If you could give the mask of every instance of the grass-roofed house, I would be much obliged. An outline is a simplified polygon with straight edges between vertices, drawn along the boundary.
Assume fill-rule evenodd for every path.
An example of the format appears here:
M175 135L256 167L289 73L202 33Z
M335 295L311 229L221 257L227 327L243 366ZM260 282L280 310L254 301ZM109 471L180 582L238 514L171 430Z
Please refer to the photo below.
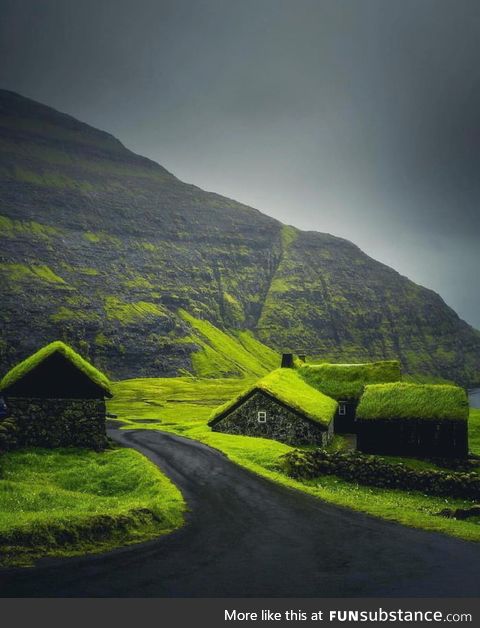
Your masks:
M333 364L329 363L313 364L299 364L298 371L299 375L310 385L338 402L338 407L334 421L334 429L336 433L356 433L355 419L357 406L362 395L365 386L371 384L396 382L400 381L402 376L400 363L395 360L368 363L350 364Z
M216 409L208 423L214 431L268 438L294 445L304 445L308 444L325 445L329 440L333 432L333 420L337 407L337 402L309 385L300 377L296 369L280 368L265 376L234 399Z
M57 341L44 347L9 371L0 382L0 393L6 400L10 419L15 422L17 447L54 447L73 446L100 449L106 444L106 414L105 397L111 397L109 380L104 375L63 342Z
M427 385L404 383L367 385L357 410L357 448L365 453L419 457L464 458L468 455L468 416L469 412L467 395L463 389L452 385Z

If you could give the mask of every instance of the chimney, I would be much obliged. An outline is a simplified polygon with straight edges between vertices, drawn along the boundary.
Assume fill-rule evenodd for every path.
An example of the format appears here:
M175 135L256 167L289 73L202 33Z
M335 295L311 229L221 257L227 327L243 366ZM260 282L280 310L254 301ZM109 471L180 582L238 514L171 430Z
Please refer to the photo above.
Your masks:
M282 353L281 368L293 368L294 364L293 359L293 354L291 353Z

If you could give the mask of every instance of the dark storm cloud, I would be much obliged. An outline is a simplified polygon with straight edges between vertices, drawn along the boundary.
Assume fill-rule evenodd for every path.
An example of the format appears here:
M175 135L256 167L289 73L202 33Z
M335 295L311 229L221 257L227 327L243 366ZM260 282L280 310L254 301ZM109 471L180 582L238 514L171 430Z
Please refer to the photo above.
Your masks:
M0 86L21 92L111 132L136 151L153 158L183 179L239 199L298 227L330 232L353 240L369 254L439 292L463 317L480 328L479 258L477 242L480 229L480 3L461 0L341 0L154 1L0 1Z

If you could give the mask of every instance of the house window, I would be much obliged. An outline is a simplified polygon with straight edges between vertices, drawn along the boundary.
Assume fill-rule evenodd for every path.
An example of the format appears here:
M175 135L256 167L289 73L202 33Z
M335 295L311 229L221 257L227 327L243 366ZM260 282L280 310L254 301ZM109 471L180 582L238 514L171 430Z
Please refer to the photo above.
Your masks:
M344 403L340 403L339 408L339 415L341 416L345 416L346 414L346 404Z
M259 411L257 414L257 421L260 423L266 423L267 415L266 411Z

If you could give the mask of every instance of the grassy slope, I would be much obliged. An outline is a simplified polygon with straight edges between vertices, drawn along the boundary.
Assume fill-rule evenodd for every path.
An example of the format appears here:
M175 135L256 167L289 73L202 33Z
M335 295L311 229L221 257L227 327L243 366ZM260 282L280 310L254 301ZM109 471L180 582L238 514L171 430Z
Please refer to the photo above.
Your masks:
M219 377L219 375L254 376L260 377L279 366L280 360L279 354L257 340L247 331L240 331L228 333L222 331L207 321L195 317L180 308L179 315L190 326L191 332L191 339L200 349L192 354L192 364L195 374L200 377Z
M29 450L6 454L1 459L0 500L0 565L28 565L37 558L50 555L63 556L107 550L113 547L143 541L171 531L183 523L184 501L179 491L152 463L133 450L117 449L99 453L83 450L60 449L56 450Z
M428 497L418 493L374 488L351 484L334 477L323 477L307 483L301 483L285 476L278 469L278 457L292 449L287 445L271 440L242 436L237 436L212 432L207 423L209 414L221 400L225 401L242 391L250 380L209 380L178 378L163 379L131 380L114 383L114 399L109 402L109 408L123 420L127 428L161 429L198 440L225 453L231 460L262 476L336 504L344 506L407 525L442 532L465 539L480 541L480 526L474 522L458 521L435 516L435 513L446 507L461 507L467 505L465 501L434 497ZM480 454L480 410L472 410L470 420L470 450Z

